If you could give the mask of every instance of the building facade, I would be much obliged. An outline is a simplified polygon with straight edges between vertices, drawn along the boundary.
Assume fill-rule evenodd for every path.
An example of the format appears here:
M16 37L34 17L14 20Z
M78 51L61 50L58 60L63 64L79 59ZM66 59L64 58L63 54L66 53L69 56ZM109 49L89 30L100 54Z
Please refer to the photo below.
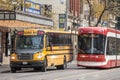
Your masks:
M80 17L81 7L80 9L81 4L81 0L70 0L69 5L69 15L68 13L69 19L70 19L72 24L71 25L71 30L75 30L73 29L80 26Z
M110 12L108 7L112 6L110 1L108 0L88 0L90 2L87 2L87 0L80 0L81 1L81 5L80 20L81 26L95 26L101 15L102 13L102 16L99 24L97 25L100 26L106 27L110 27L114 28L115 26L115 21L116 23L115 18L116 16L113 14L112 14L111 10ZM104 9L106 5L106 10L104 10ZM90 22L92 24L89 24L89 20ZM102 11L104 11L103 15L102 12ZM91 9L91 13L90 11Z
M52 5L52 13L50 14L52 14L51 18L54 22L54 29L59 30L64 30L66 25L66 0L31 0L40 4L41 4L45 5L44 4L48 5ZM61 23L60 25L60 22L63 22L63 27L60 27ZM61 14L63 17L60 21L61 16L60 18ZM64 18L64 16L65 16L65 17Z

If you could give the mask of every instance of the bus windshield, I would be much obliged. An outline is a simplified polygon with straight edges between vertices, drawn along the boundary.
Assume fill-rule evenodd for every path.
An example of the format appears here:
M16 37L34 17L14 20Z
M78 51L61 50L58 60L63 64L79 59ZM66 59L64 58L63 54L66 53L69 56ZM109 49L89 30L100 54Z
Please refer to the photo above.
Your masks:
M105 36L100 34L82 34L78 36L78 45L79 53L90 54L104 54L105 42Z
M34 36L27 36L21 35L19 36L18 34L16 41L17 50L18 49L42 49L43 47L43 35L42 35L36 36L38 35Z

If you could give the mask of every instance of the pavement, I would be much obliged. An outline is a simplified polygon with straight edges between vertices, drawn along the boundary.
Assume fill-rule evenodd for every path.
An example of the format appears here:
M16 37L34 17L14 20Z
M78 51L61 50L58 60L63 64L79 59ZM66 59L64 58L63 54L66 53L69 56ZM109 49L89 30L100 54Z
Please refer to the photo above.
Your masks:
M0 73L3 73L10 72L10 67L8 61L9 63L8 59L6 63L5 61L4 63L0 65ZM75 67L77 63L77 61L75 60L71 61L73 62L68 63L69 67L68 68L74 65ZM71 64L72 64L72 65L71 66Z
M10 60L10 56L7 56L7 58L4 54L3 57L3 63L0 63L0 73L3 73L7 71L8 72L10 72L10 65L9 67ZM71 64L75 65L76 67L77 61L75 59L74 60L69 63L68 64L70 68Z
M10 68L8 64L2 64L0 67L0 74L3 73L5 73L10 72Z

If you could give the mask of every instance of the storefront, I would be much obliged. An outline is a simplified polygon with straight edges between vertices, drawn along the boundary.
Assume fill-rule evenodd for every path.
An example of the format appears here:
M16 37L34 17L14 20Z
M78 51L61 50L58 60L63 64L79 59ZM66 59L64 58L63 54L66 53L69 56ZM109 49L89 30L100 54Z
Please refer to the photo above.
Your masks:
M0 63L1 63L3 59L2 58L3 54L2 56L2 51L1 46L2 48L2 42L1 44L2 40L1 42L2 38L1 40L2 36L2 32L0 32Z
M21 12L17 12L5 11L1 10L3 11L0 11L0 63L4 62L3 56L4 57L5 55L5 57L9 56L10 52L9 48L8 47L9 43L10 45L10 39L11 41L10 37L13 33L15 30L20 30L32 28L47 29L52 29L53 25L53 23L52 19L45 17L43 17L43 16L30 13Z

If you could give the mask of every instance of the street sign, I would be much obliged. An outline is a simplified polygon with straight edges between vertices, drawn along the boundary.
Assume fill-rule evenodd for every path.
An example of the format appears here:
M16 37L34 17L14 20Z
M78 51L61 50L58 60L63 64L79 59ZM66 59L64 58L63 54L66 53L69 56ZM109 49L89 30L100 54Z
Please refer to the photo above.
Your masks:
M66 18L66 14L59 14L59 29L62 29L60 28L64 29L65 27Z
M3 10L5 11L0 11L0 20L15 20L16 18L16 13L12 11L7 11Z

